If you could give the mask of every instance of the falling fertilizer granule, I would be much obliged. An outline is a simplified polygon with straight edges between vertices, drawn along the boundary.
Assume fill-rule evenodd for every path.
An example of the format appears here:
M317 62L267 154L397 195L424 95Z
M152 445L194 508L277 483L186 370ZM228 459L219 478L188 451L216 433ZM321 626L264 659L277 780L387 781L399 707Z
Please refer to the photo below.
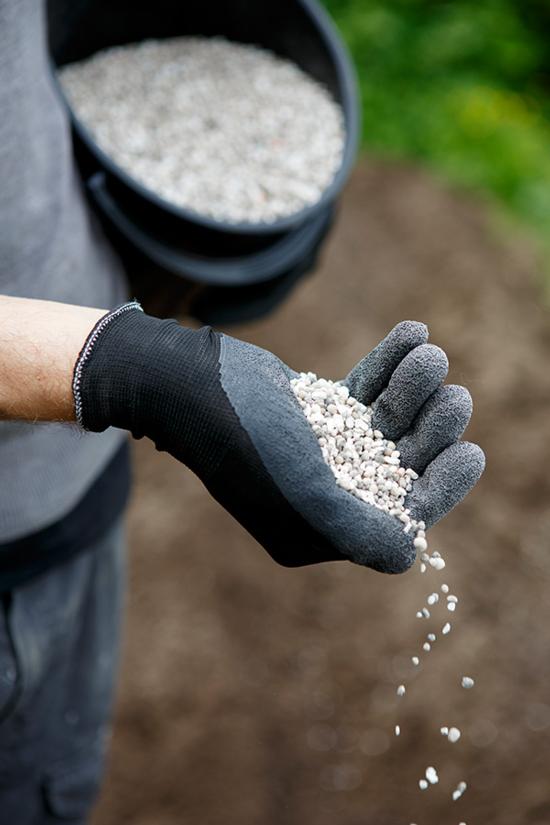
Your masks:
M76 114L103 151L136 180L168 202L219 221L252 223L271 222L298 212L317 203L341 167L345 142L344 113L326 89L292 62L256 46L232 42L219 37L181 37L112 47L59 70L61 85Z
M463 794L467 788L467 783L464 781L460 781L457 787L453 792L452 797L453 801L457 801Z

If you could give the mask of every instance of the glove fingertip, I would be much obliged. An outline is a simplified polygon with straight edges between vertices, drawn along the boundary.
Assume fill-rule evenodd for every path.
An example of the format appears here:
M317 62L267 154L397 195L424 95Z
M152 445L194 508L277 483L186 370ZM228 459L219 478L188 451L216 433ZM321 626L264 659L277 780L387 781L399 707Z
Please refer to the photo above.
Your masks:
M436 345L432 344L422 344L411 353L409 357L415 361L417 369L423 371L428 376L436 376L440 384L447 375L449 368L449 361L447 355L443 349Z
M449 447L437 456L427 468L423 476L416 483L407 500L416 519L422 519L430 527L439 521L466 497L479 480L485 468L485 454L477 444L459 441Z
M479 445L469 442L461 441L456 443L457 453L463 461L463 474L471 480L470 489L478 482L486 467L486 457L484 452Z
M429 337L429 331L427 326L422 322L411 320L405 320L398 323L393 329L390 335L400 338L402 341L417 346L426 343Z
M470 420L473 410L473 399L468 389L460 385L448 384L441 387L440 394L440 398L447 409L453 409L456 416L465 421L464 428Z

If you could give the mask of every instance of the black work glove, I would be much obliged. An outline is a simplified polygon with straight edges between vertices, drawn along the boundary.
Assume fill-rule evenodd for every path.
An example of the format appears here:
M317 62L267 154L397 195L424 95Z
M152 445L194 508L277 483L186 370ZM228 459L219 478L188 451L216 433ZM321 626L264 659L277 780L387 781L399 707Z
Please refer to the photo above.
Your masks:
M135 438L150 437L159 450L167 451L197 474L214 497L255 537L279 564L294 566L344 558L386 572L402 572L412 564L416 552L400 521L339 488L289 384L295 373L271 353L205 327L199 330L186 329L173 320L161 320L145 315L134 301L103 317L91 333L75 366L74 388L77 419L84 428L101 432L111 425L129 430ZM478 446L458 441L471 415L471 398L462 387L441 387L449 366L442 350L427 343L426 326L410 321L400 323L344 380L351 394L366 404L375 402L375 426L396 442L404 463L420 474L405 502L413 517L431 526L460 501L477 481L484 467L484 456Z

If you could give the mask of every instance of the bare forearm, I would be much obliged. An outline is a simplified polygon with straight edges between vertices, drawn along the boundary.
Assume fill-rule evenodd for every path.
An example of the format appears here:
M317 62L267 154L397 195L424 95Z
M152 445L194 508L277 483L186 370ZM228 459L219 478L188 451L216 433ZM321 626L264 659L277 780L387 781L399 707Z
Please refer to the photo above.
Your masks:
M38 420L45 421L74 421L74 407L72 393L72 375L75 362L88 334L105 310L31 299L0 296L0 419Z

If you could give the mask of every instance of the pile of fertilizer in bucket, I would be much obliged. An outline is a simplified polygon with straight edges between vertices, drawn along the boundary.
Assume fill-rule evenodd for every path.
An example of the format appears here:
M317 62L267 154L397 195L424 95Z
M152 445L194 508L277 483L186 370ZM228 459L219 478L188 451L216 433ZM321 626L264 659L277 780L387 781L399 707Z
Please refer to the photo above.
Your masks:
M234 223L268 223L294 214L317 203L341 166L345 141L345 130L342 109L329 92L292 62L263 49L218 38L180 37L158 41L152 40L106 49L83 61L63 67L59 74L61 85L77 117L86 126L101 149L134 179L168 202L219 221Z

